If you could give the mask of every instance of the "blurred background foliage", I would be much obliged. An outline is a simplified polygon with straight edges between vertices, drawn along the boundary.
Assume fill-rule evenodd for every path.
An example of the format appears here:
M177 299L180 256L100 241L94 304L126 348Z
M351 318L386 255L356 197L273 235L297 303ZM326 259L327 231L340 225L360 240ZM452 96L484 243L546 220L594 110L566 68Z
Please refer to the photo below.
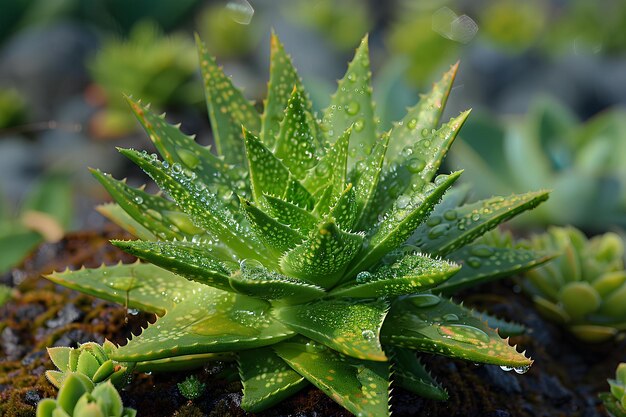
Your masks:
M56 225L56 231L100 227L105 221L91 208L107 196L87 174L86 166L97 166L138 184L137 172L120 165L113 145L143 149L149 145L125 106L124 93L149 102L205 144L211 143L192 35L197 32L239 86L243 86L249 98L258 102L264 96L268 71L269 34L272 27L283 40L311 93L315 108L323 109L362 34L369 31L375 94L381 131L387 130L448 66L460 59L461 67L448 107L449 117L468 107L475 108L447 166L465 166L464 180L474 183L478 194L501 193L553 187L552 200L519 228L541 227L549 223L572 224L589 233L626 228L626 106L626 4L623 0L527 0L396 0L392 1L328 0L133 0L0 0L0 185L3 211L0 217L0 242L24 239L11 248L22 255L2 256L0 270L6 270L46 236L39 223ZM24 213L34 210L46 216L32 218L24 224ZM44 206L32 205L31 200L46 201Z

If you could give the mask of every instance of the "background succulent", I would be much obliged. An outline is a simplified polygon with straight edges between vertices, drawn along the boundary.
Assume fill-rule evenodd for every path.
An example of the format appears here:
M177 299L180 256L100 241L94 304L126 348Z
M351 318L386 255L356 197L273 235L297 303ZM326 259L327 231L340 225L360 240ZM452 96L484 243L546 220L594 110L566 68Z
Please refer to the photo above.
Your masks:
M124 408L119 394L110 381L94 386L93 382L83 374L77 373L69 373L62 385L56 399L44 399L38 404L36 417L132 417L136 416L136 410L129 408Z
M95 384L109 380L118 387L126 385L133 367L134 363L129 364L121 363L111 360L110 356L116 347L107 340L102 346L93 342L84 343L77 348L63 347L58 347L48 348L48 353L53 363L58 369L58 371L50 370L46 372L46 377L55 387L60 388L63 384L68 375L76 373L82 374Z
M610 392L606 393L602 393L599 395L611 417L626 417L626 363L620 363L617 368L616 371L615 379L607 379L610 387Z
M164 35L156 25L147 20L136 25L130 33L127 40L112 38L107 40L102 49L90 62L89 69L106 102L106 109L97 114L92 123L95 133L101 136L116 136L127 133L135 127L134 121L128 112L122 95L127 94L142 97L155 105L169 105L192 104L201 102L202 97L195 87L194 75L197 67L197 62L192 41L182 34Z
M626 154L625 119L623 110L617 109L599 115L584 123L580 123L570 111L555 101L544 99L536 102L525 118L508 118L503 124L488 117L477 117L465 127L462 139L451 153L451 167L463 166L465 170L464 178L476 186L476 193L482 197L508 190L519 191L542 186L555 190L549 202L521 220L525 223L566 225L570 224L588 230L605 230L614 225L626 226Z
M620 237L613 233L608 233L588 239L582 232L572 227L552 227L546 233L533 236L529 240L521 241L519 245L539 251L561 253L554 260L524 273L524 288L532 297L536 305L544 315L566 326L577 337L586 341L601 341L612 337L620 331L626 328L626 270L624 266L624 245Z
M442 399L448 397L417 360L414 350L498 365L523 373L533 362L511 346L476 313L439 294L531 267L548 259L532 251L472 244L479 235L548 198L544 191L467 203L466 187L447 192L461 173L434 176L469 111L438 126L458 66L454 65L390 132L378 134L371 94L367 37L363 40L327 108L317 120L290 59L276 37L272 36L270 79L263 115L258 113L198 42L209 116L215 140L216 155L137 101L129 103L162 157L128 149L119 150L153 178L170 199L134 188L98 170L93 173L117 202L100 207L100 211L140 239L112 243L148 262L50 274L49 279L94 295L162 315L141 334L110 354L115 361L138 362L137 369L181 367L236 353L244 389L242 408L255 412L267 408L311 382L355 415L387 415L391 370L396 372L395 384L427 397Z

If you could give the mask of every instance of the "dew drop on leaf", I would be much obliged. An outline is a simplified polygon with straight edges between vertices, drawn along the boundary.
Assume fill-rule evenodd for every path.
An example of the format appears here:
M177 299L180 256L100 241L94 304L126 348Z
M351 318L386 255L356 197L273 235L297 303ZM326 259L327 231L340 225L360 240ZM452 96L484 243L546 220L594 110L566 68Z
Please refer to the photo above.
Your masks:
M143 202L143 198L139 196L135 196L134 199L135 203L140 204L144 203Z
M374 340L376 337L375 333L372 330L366 329L361 332L362 336L365 340L370 341Z
M364 283L370 280L371 278L371 273L367 271L362 271L358 273L356 277L356 282L359 283Z
M471 344L479 344L480 342L489 343L489 336L484 331L472 326L461 324L452 324L448 325L440 325L437 329L442 336L459 342Z
M422 159L418 158L414 158L410 159L407 165L408 170L412 173L416 173L420 172L424 169L425 165L425 163Z
M183 163L188 167L192 169L198 166L200 161L197 155L193 152L187 149L181 147L177 147L176 152Z
M356 115L360 109L360 106L358 102L354 101L353 101L344 107L347 114L352 115Z
M472 256L471 256L466 261L469 266L476 269L481 267L482 263L480 259L478 257Z
M441 299L437 296L433 294L419 294L414 296L410 299L414 306L422 308L435 306L440 303Z
M415 129L417 125L417 120L414 118L411 118L407 124L407 127L411 130Z

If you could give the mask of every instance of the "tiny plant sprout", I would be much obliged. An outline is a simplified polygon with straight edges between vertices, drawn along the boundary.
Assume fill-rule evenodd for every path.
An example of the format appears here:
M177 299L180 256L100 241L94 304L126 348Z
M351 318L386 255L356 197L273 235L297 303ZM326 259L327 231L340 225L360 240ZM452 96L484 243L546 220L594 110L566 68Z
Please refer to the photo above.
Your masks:
M620 363L617 368L616 372L615 379L607 379L610 387L610 392L602 393L599 396L603 402L610 416L615 417L626 417L626 363Z
M389 416L389 392L392 383L428 398L447 399L447 392L425 371L416 351L524 370L533 362L487 324L492 320L460 305L448 296L458 289L536 266L548 258L531 250L492 247L473 242L491 228L547 200L548 192L538 191L468 203L468 189L453 187L462 172L437 174L446 153L469 114L468 110L443 123L439 123L458 68L455 64L389 132L378 132L372 97L367 36L362 41L326 110L316 114L289 57L277 37L272 34L269 90L261 114L232 83L198 39L200 63L215 146L213 150L199 144L138 100L128 99L131 108L153 142L158 154L120 148L120 152L147 173L165 193L151 194L94 169L93 173L116 201L100 207L99 211L139 239L111 243L142 260L137 263L54 273L47 278L60 284L160 316L156 322L111 353L111 360L137 364L135 370L188 369L214 359L237 359L243 390L242 409L251 412L263 411L311 383L352 413L362 416Z

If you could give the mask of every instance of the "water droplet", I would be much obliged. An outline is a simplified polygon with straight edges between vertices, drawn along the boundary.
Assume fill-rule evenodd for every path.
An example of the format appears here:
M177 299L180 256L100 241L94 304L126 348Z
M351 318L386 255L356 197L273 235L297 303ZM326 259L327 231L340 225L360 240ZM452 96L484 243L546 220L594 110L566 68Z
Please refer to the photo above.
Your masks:
M356 282L359 283L364 283L370 280L372 275L370 272L366 271L362 271L358 273L356 277Z
M162 167L166 169L168 169L170 166L168 162L167 161L163 161L162 163Z
M430 227L433 227L441 223L442 222L442 218L438 216L432 216L426 221L426 225Z
M134 308L128 308L127 311L128 314L131 315L135 316L135 315L139 314L139 310Z
M442 236L449 230L450 226L450 225L446 223L442 223L432 227L428 233L428 238L432 239L436 239Z
M231 19L237 23L244 25L248 25L251 21L254 14L254 9L247 0L231 0L226 4L226 8L228 11Z
M360 109L360 106L358 102L354 101L352 101L346 106L345 107L345 111L350 115L356 115Z
M432 145L431 144L430 140L423 140L422 139L421 144L424 148L428 148Z
M178 163L173 163L171 167L171 171L175 174L180 174L182 171L182 166Z
M355 121L354 125L354 129L358 132L362 131L364 127L364 121L363 119L359 119Z
M494 248L484 245L476 245L470 249L470 253L473 255L484 258L493 255L495 251Z
M354 73L349 73L351 74L348 74L347 78L350 82L354 82L356 81L356 77Z
M258 270L263 270L265 269L263 265L260 261L253 259L244 259L240 261L240 268L243 273L252 273L260 271Z
M408 161L407 168L411 173L417 173L422 171L425 168L426 162L419 158L413 158Z
M191 169L193 169L197 167L200 161L197 155L193 152L187 149L181 147L177 147L176 152L183 163L185 165Z
M454 322L459 320L459 316L453 313L449 313L444 315L443 316L444 321L449 322Z
M407 207L411 201L409 197L405 195L401 195L396 202L396 206L400 209L403 209Z
M471 216L471 220L474 221L478 221L480 218L480 214L476 213L473 213Z
M481 343L488 343L490 339L487 333L475 327L462 324L452 324L448 325L441 325L437 328L438 332L445 338L448 338L459 342L477 345Z
M417 119L413 118L412 119L411 118L407 124L408 129L412 130L416 128L417 124Z
M372 330L366 329L361 332L363 338L368 341L372 341L376 339L376 335Z
M472 256L468 258L466 262L469 266L476 269L481 267L482 263L480 258L473 256Z
M452 209L445 211L443 215L443 216L446 220L451 221L456 219L457 218L457 214L456 210Z
M439 186L443 184L449 177L448 175L442 174L440 175L439 175L435 178L434 183L437 186Z
M413 148L410 146L405 146L401 152L401 156L405 157L407 158L413 154Z
M138 204L142 204L143 202L143 198L140 196L136 196L132 199Z
M429 133L429 130L427 128L423 128L425 129L422 129L421 133L422 137L427 137Z
M524 366L514 367L513 370L518 374L525 374L530 369L530 365L526 365Z
M325 161L323 161L319 163L315 169L315 171L317 175L324 178L328 176L330 172L330 168L329 164Z
M437 296L432 294L419 294L411 297L410 299L414 306L422 308L435 306L440 303L441 299Z

